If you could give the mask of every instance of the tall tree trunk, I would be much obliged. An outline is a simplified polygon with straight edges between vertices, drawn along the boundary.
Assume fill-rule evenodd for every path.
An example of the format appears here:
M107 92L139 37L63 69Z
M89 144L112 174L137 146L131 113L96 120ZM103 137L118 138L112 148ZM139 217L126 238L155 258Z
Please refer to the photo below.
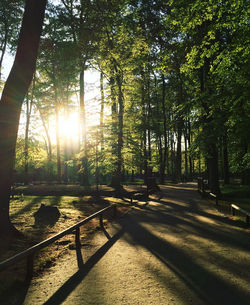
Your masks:
M161 134L159 134L158 137L158 145L159 157L160 173L160 183L163 184L164 182L164 178L165 174L164 176L163 160L163 154L162 143Z
M118 112L118 126L115 124L118 128L117 131L117 146L116 153L117 151L116 160L116 164L112 178L111 185L116 188L115 189L119 191L121 188L122 172L123 160L122 156L123 140L123 126L124 104L124 99L122 89L122 81L121 76L116 67L115 68L115 73L116 75L115 80L118 91L118 107L119 105ZM115 99L114 98L114 91L111 86L112 93L111 93L113 101L113 107L115 107L116 103L114 103ZM113 112L111 113L115 115L115 109L111 111ZM116 121L114 116L113 120ZM114 135L116 136L116 131Z
M101 101L100 118L100 126L101 142L101 151L103 151L104 147L104 91L103 78L103 74L101 71L100 76L100 85Z
M32 100L30 103L28 98L27 96L26 105L26 123L25 130L24 149L24 184L27 185L29 181L28 172L28 165L29 147L29 131L30 119L32 108Z
M64 151L63 174L63 181L66 183L68 183L68 165L67 161L69 160L69 154L70 156L69 147L70 146L69 144L70 138L69 140L69 136L66 132L66 135L64 135L64 139L63 146ZM67 98L66 105L64 105L64 118L67 123L69 116L68 102L68 99Z
M120 75L117 75L116 80L118 88L118 103L119 107L118 118L118 148L117 155L118 159L117 166L117 186L119 190L121 186L121 180L123 161L122 157L123 139L123 124L124 106L124 102L122 90L122 81Z
M183 119L181 118L179 118L177 122L177 143L176 160L176 177L177 181L179 181L181 180L182 168L182 150L181 145L182 135L183 123Z
M31 99L30 101L27 93L26 106L26 119L25 134L24 153L24 181L25 185L27 185L29 181L28 172L28 164L29 146L29 130L31 114L34 101L34 93L35 79L35 75L33 78L32 90L31 95Z
M208 156L207 159L208 181L209 186L211 191L216 194L220 194L219 178L218 171L218 156L217 143L218 139L215 133L212 137L208 137L205 141L206 152ZM213 117L211 116L207 101L208 100L202 100L201 102L205 113L202 119L204 125L203 128L203 134L206 135L209 129L213 130L212 125L213 121ZM200 85L201 93L207 92L210 90L206 87L207 77L208 79L209 64L208 60L206 60L204 66L200 70ZM211 123L211 127L209 126Z
M162 135L161 124L158 124L157 133L158 146L159 158L159 169L160 179L160 183L163 184L165 179L165 168L163 160L164 156L163 157L164 151L163 153L162 139ZM161 113L160 108L159 102L157 102L156 107L157 105L157 113ZM157 89L157 85L156 76L155 79L155 89ZM164 98L165 100L165 96L164 94ZM156 100L158 101L158 99Z
M0 234L7 234L15 231L14 226L11 224L9 216L9 202L11 186L13 181L13 169L15 157L15 151L18 128L22 104L31 82L35 69L37 55L46 4L46 0L39 0L35 1L31 0L27 0L26 3L19 38L17 50L14 62L3 91L0 104L0 162L1 166L0 177Z
M229 174L229 170L228 153L227 133L225 130L225 133L223 137L223 161L224 177L224 182L225 184L229 184L230 177Z
M168 146L167 133L166 108L165 104L166 90L166 86L164 74L162 74L162 109L163 123L163 127L164 145L164 153L162 163L163 161L162 168L162 175L161 182L164 183L165 177L165 173L166 165L168 154Z
M51 180L52 178L52 148L50 135L48 129L46 125L44 116L42 111L38 104L36 106L39 112L40 116L45 132L47 141L46 142L47 148L48 170L48 179Z
M188 123L187 133L188 132L187 138L188 142L188 147L190 150L191 144L191 123L189 119L187 123ZM193 177L193 162L190 152L189 155L189 171L190 179L194 178Z
M113 77L111 77L109 82L110 86L111 98L111 104L112 102L111 109L112 120L111 129L111 133L113 138L111 146L112 146L113 166L112 174L111 179L110 186L115 187L116 189L117 183L117 165L118 161L117 154L117 149L118 151L116 140L118 129L118 124L117 109L117 105L115 87L115 82Z
M145 100L145 85L144 87L145 79L144 72L142 69L142 79L141 92L141 96L142 114L142 118L143 124L142 122L143 128L143 154L144 172L144 184L147 185L148 171L148 162L147 143L147 124L146 126L147 118Z
M166 152L167 150L166 161L166 171L167 175L169 175L171 171L170 168L170 160L171 156L170 158L169 146L171 145L170 142L171 144L170 134L170 130L168 130L167 133L167 139L166 137L167 143L167 148Z
M218 151L215 143L210 143L208 147L207 148L208 155L207 159L208 171L208 181L209 187L212 193L216 194L220 194L219 182L218 167Z
M99 180L99 171L98 156L98 131L96 134L95 152L95 175L96 189L98 192Z
M60 184L62 182L62 178L61 161L61 155L60 134L59 117L59 106L57 96L55 98L56 105L55 105L56 123L56 131L57 155L57 182Z
M87 141L86 119L85 102L85 86L84 81L85 65L85 61L82 66L82 69L80 73L80 105L81 123L81 127L82 143L83 149L82 166L82 170L80 176L80 181L81 185L88 186L89 186L89 175L88 162Z
M175 157L175 147L174 134L172 131L170 136L171 138L171 174L172 180L175 184L176 181L176 177L175 164L176 155Z
M151 147L151 110L150 93L150 75L148 71L147 78L147 85L146 89L147 95L147 133L148 151L148 159L150 166L148 166L148 175L151 176L152 176L152 169L151 162L152 158Z
M189 177L188 176L188 153L187 138L187 124L185 124L184 135L184 141L185 157L185 178Z
M7 45L8 29L5 28L5 32L4 37L5 37L2 46L1 44L1 49L0 64L0 82L2 79L2 68L3 60L6 50Z

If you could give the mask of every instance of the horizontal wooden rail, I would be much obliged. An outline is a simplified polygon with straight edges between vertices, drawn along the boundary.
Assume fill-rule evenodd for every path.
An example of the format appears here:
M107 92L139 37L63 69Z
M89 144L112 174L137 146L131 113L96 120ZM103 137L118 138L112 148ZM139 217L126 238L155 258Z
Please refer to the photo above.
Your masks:
M234 204L231 204L232 215L235 216L235 210L237 210L243 214L246 215L246 222L249 223L250 213L250 212L246 211L238 206Z
M216 204L218 207L218 196L216 194L210 193L209 194L210 196L215 199Z
M104 232L107 237L107 233L103 225L103 214L109 210L114 209L114 215L116 215L116 203L103 209L93 214L72 226L49 238L19 253L4 261L0 263L0 272L26 257L27 259L27 277L31 277L33 270L33 264L34 254L43 248L44 248L66 235L73 233L75 234L76 247L79 247L80 243L80 227L88 222L93 219L99 216L100 218L100 227Z

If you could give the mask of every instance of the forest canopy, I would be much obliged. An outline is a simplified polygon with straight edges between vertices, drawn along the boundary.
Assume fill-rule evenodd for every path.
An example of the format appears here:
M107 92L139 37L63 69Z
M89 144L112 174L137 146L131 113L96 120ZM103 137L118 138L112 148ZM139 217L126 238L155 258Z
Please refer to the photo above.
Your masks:
M228 184L230 177L236 177L246 184L250 184L250 154L249 150L250 128L249 110L250 106L249 85L250 58L249 41L249 0L176 1L92 0L85 1L59 0L47 4L36 64L36 69L23 103L15 154L15 168L13 182L26 184L39 182L76 183L87 186L94 184L109 184L119 189L124 181L142 179L146 182L148 177L155 176L161 184L168 180L175 182L194 179L201 175L207 179L211 190L219 194L219 178ZM4 1L0 2L0 72L9 64L5 57L9 54L15 55L24 7L24 1ZM0 73L1 87L3 89L6 76Z

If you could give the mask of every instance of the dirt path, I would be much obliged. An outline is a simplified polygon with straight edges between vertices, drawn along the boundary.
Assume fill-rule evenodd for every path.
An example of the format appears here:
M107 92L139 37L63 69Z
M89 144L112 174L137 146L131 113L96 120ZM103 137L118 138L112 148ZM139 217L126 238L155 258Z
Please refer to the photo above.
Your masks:
M158 201L151 201L146 206L140 205L133 209L108 231L112 237L109 241L103 234L97 234L92 241L84 245L81 252L84 265L78 270L75 250L69 256L65 256L41 278L34 278L29 287L23 304L28 305L52 304L79 305L87 304L100 305L122 305L165 304L178 305L185 304L250 305L250 232L243 228L237 227L236 223L218 213L205 200L201 199L195 188L195 184L185 184L177 186L162 186L164 196Z

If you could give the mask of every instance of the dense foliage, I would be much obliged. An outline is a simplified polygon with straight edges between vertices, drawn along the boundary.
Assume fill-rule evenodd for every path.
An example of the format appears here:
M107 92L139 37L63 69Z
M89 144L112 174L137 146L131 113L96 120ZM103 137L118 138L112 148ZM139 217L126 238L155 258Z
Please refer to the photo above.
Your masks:
M214 192L219 192L219 179L229 182L230 176L237 176L245 183L250 183L250 121L249 70L250 66L248 0L198 1L104 0L100 1L62 0L51 2L47 8L46 17L34 81L23 107L23 112L16 151L16 181L28 183L37 180L65 182L69 183L76 182L87 185L91 183L110 183L118 188L125 179L132 181L138 176L146 181L149 176L155 175L163 183L167 178L176 182L194 178L202 174L208 179L210 187ZM0 15L0 28L4 27L6 21L12 21L7 38L1 35L0 42L13 50L16 37L16 26L20 21L20 14L13 15L13 11L6 8L5 13ZM87 86L86 72L90 69L100 72L100 85ZM68 126L68 132L64 129L72 112L79 116L75 134ZM85 97L87 90L93 90L97 98L88 102ZM96 123L87 127L88 117L94 114ZM55 133L55 140L51 139Z

